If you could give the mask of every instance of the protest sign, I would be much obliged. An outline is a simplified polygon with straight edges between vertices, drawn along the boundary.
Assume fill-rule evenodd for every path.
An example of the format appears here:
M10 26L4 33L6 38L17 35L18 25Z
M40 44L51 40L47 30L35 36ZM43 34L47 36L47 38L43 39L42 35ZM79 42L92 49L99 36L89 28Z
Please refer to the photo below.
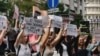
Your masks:
M53 15L49 15L49 18L52 19L52 27L54 27L61 28L62 22L62 17Z
M80 21L80 29L82 34L89 34L90 32L89 28L90 30L89 26L90 27L89 25L89 21Z
M47 16L38 16L37 19L42 20L43 24L43 27L46 27L48 25L48 21L49 17Z
M0 21L3 22L7 20L7 17L5 16L0 15Z
M31 34L35 34L33 33L40 35L42 34L43 30L43 25L42 20L35 19L31 17L29 18L30 17L25 17L24 19L26 26L25 24L25 29L24 29L26 33Z
M77 36L78 34L77 30L77 26L73 24L67 24L67 35L73 36Z
M0 15L0 30L4 29L2 28L7 28L7 23L6 25L7 21L7 17L5 16Z

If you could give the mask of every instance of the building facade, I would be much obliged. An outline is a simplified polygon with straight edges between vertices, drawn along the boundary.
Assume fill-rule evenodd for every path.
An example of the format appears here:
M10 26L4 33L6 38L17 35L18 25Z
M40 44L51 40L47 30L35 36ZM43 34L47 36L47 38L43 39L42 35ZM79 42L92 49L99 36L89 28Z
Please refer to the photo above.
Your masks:
M99 25L100 21L100 0L84 0L83 2L84 6L83 15L85 20L90 21L91 25L91 27L95 28L96 29L100 28L100 23Z
M70 8L70 10L75 12L75 14L82 14L82 1L80 0L59 0L59 2L64 4L68 6L65 7Z

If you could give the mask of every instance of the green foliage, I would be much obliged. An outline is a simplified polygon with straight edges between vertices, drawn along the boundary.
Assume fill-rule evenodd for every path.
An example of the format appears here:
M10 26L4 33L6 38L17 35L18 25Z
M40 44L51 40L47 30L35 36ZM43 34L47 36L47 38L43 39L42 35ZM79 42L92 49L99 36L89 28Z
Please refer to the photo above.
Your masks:
M76 24L77 26L78 28L80 24L80 21L83 21L82 16L79 14L75 14L74 17L74 21L70 22L73 24Z
M5 3L4 1L0 1L0 12L6 12L9 7L9 3Z

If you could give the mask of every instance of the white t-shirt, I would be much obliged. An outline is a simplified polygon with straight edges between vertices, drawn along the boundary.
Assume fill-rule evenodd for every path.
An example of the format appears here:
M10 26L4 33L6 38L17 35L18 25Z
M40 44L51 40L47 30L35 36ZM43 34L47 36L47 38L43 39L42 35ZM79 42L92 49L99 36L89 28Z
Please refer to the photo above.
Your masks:
M18 56L31 56L31 50L28 44L25 45L21 44L19 45L21 46L19 51ZM18 48L14 48L16 49L16 55L18 51Z
M63 47L63 56L68 56L67 49L66 44L65 46L62 42L61 44Z

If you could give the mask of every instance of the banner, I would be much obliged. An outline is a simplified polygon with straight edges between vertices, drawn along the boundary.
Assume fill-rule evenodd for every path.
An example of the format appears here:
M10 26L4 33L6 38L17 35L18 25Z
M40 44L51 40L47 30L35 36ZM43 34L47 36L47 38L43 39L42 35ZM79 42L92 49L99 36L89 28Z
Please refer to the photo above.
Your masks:
M61 28L62 22L62 17L53 15L49 15L49 18L52 19L52 27L54 27Z
M26 33L31 34L36 34L41 35L43 31L43 25L42 20L35 19L32 17L28 18L30 17L25 17L24 19L26 26L25 24L25 29L24 29Z
M5 16L0 15L0 30L5 29L3 28L7 28L7 23L6 25L7 21L7 17Z
M78 34L77 30L77 26L73 24L67 24L67 35L73 36L77 36Z

